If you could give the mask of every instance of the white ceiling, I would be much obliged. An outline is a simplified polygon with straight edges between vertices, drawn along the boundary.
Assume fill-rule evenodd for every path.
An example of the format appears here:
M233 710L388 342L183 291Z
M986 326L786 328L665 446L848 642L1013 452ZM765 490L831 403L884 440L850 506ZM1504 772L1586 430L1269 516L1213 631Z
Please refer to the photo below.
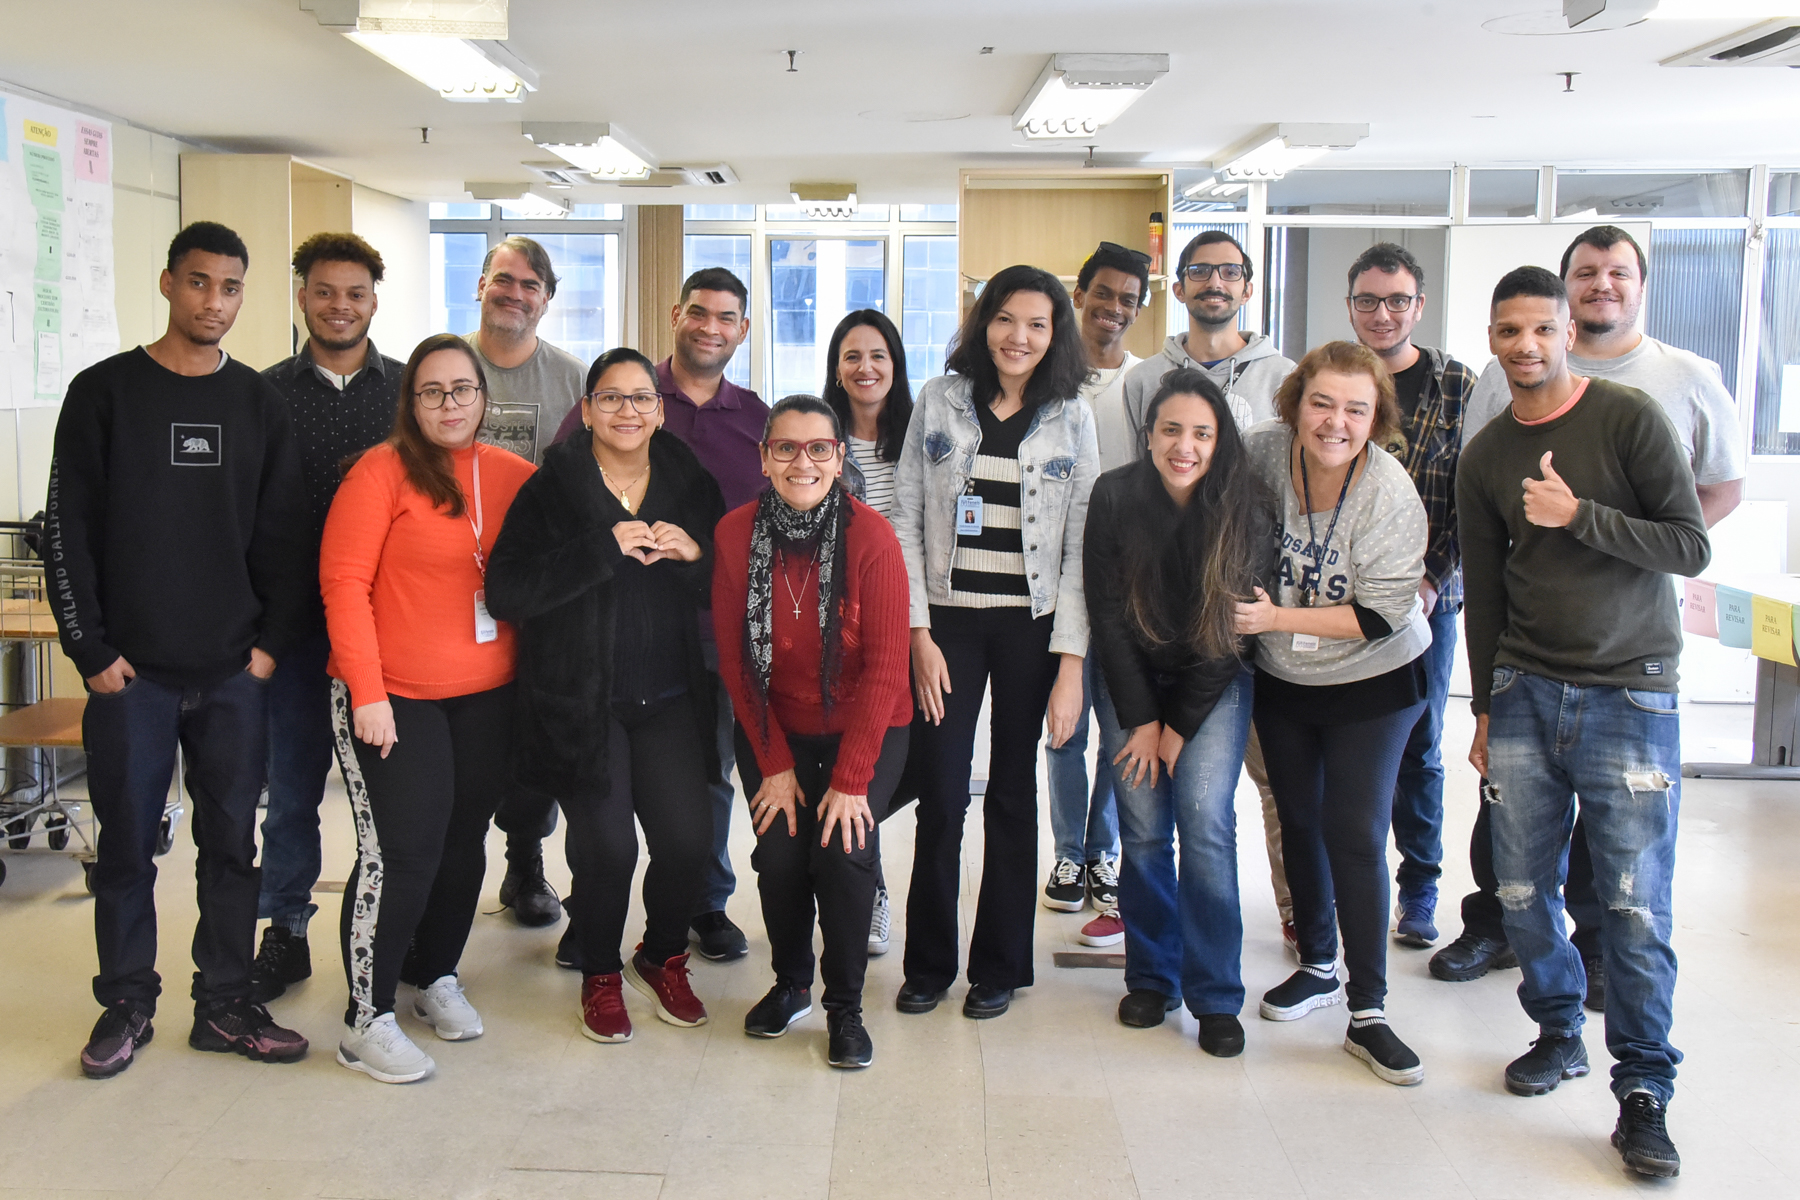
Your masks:
M664 162L731 163L743 182L733 189L581 190L578 200L782 201L790 179L854 179L865 202L951 200L958 166L1073 162L1086 151L1021 147L1008 118L1051 52L1168 51L1171 71L1097 141L1102 163L1197 163L1270 121L1368 121L1373 133L1357 150L1333 154L1329 165L1800 165L1800 71L1665 69L1657 61L1745 25L1744 21L1654 21L1620 30L1561 37L1505 37L1481 29L1491 17L1557 7L1556 0L903 0L638 0L512 0L510 49L541 72L543 88L521 104L451 104L318 23L293 0L0 0L0 79L221 149L292 152L401 196L459 198L465 179L528 179L520 160L540 157L519 134L520 121L616 121ZM969 115L948 121L905 121L917 113ZM798 74L785 72L788 48L801 50ZM1567 95L1560 71L1581 71Z

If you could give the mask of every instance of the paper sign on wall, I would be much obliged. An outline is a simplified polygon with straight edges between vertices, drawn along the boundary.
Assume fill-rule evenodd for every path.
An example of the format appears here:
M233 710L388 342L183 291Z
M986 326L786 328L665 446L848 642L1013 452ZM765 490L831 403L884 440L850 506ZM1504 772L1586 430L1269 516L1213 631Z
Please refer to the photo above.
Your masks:
M1682 627L1684 631L1703 636L1718 638L1719 632L1715 591L1715 585L1708 581L1696 579L1684 579L1683 584L1682 615Z
M1752 651L1758 657L1792 666L1796 664L1793 639L1794 613L1792 603L1759 595L1752 595Z
M75 172L77 178L99 183L110 182L110 127L83 122L77 125L78 144Z
M1718 638L1723 646L1749 650L1752 646L1751 623L1751 595L1747 592L1719 584L1715 589L1718 631Z

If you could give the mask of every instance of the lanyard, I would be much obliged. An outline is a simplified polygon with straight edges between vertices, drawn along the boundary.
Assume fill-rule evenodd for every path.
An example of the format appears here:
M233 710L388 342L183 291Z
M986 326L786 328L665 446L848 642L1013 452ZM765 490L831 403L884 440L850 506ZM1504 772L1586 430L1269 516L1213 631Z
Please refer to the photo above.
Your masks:
M473 469L473 513L465 512L475 537L474 558L480 575L485 583L485 563L481 545L481 541L484 524L484 516L482 512L482 499L479 443L474 449Z
M1310 598L1305 584L1301 586L1301 605L1310 607L1315 603L1323 577L1328 547L1346 499L1348 490L1354 475L1356 463L1354 459L1347 472L1322 544L1318 539L1314 518L1310 505L1310 486L1303 447L1296 447L1299 457L1305 503L1308 509L1306 513L1311 544L1309 556L1314 558L1318 571L1312 585Z

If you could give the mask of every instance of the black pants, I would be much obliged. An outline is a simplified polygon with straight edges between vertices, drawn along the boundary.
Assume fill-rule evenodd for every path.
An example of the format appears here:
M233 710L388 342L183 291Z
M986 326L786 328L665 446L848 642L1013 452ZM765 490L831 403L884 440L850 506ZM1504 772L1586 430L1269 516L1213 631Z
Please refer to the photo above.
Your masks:
M904 972L909 983L935 990L946 989L958 976L958 897L961 879L961 852L976 728L984 694L992 686L990 771L983 803L984 859L976 919L969 952L968 976L970 983L1015 989L1033 984L1033 925L1037 904L1037 748L1060 659L1048 651L1054 617L1035 618L1024 608L971 609L931 606L932 637L944 655L952 684L941 725L923 724L915 853L908 903Z
M867 832L863 847L844 852L841 830L834 828L828 845L820 845L819 805L828 790L839 747L840 736L787 736L798 787L806 803L796 806L797 828L791 835L786 819L778 815L759 838L753 855L764 922L771 944L773 970L777 979L796 987L810 987L814 978L813 931L815 911L824 949L818 965L824 983L823 1006L830 1011L860 1010L868 957L868 939L879 861L879 825L906 761L910 729L903 725L886 731L866 798L876 826ZM741 723L735 730L737 761L748 799L753 800L764 779Z
M558 803L553 799L538 793L509 787L501 796L493 817L493 824L507 835L505 854L509 864L527 865L541 859L541 844L556 828Z
M1385 716L1344 724L1312 724L1304 716L1258 698L1254 718L1280 820L1286 874L1293 901L1300 960L1308 964L1334 963L1341 928L1349 978L1347 993L1353 1011L1384 1007L1389 891L1386 851L1396 779L1405 745L1423 710L1424 700Z
M1498 881L1494 870L1489 805L1481 803L1471 835L1470 850L1471 869L1477 890L1465 896L1461 906L1464 933L1504 943L1508 940L1503 923L1503 908L1497 896ZM1578 813L1568 849L1564 895L1566 910L1576 925L1570 939L1584 959L1599 956L1602 910L1594 884L1594 874L1586 836L1585 817Z
M568 903L579 966L584 974L612 974L622 970L621 945L638 854L637 823L642 825L650 857L642 888L647 923L643 941L645 957L659 964L686 951L688 923L713 849L713 811L706 771L703 733L696 728L690 698L684 694L648 706L618 705L609 723L609 789L582 792L563 803L567 824L564 849L574 878Z
M348 688L340 681L333 685L334 735L358 836L358 857L345 888L339 928L350 994L345 1023L359 1026L392 1010L405 963L405 981L420 987L455 972L474 917L485 874L485 832L505 783L514 698L513 685L436 701L391 696L397 740L387 757L354 736Z
M249 997L260 880L254 834L258 800L267 764L267 683L241 671L210 686L180 688L139 675L118 693L90 693L83 719L83 740L88 759L90 801L101 828L91 877L99 971L93 982L94 997L106 1007L125 999L154 1012L162 984L156 969L155 852L178 744L185 757L186 788L193 803L191 826L197 849L196 875L198 914L191 951L196 970L191 994L198 1004Z

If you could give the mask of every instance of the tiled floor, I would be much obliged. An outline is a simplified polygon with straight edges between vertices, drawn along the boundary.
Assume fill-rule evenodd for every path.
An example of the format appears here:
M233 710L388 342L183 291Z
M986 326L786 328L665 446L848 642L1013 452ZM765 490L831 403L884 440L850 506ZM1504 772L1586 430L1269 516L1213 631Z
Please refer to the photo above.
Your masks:
M967 1022L951 1004L920 1018L893 1012L900 948L871 965L868 1015L879 1058L866 1073L834 1073L823 1064L823 1018L816 1014L776 1043L744 1038L740 1017L769 984L743 822L733 829L741 885L731 912L753 937L749 960L694 972L714 1022L694 1031L664 1026L628 991L638 1035L626 1046L597 1046L576 1034L578 978L549 963L558 931L523 931L499 914L479 916L463 975L488 1031L471 1044L426 1043L440 1071L421 1085L386 1088L336 1066L332 1054L345 995L332 937L339 898L321 893L314 978L274 1006L314 1041L314 1053L293 1067L194 1053L184 1045L193 848L183 833L159 888L167 986L159 1037L125 1075L104 1084L81 1079L75 1056L93 1020L91 908L70 860L12 855L0 894L0 1197L686 1198L1017 1197L1576 1197L1656 1190L1741 1199L1800 1196L1800 784L1687 782L1676 915L1682 964L1675 1039L1688 1055L1670 1122L1686 1164L1682 1179L1659 1185L1627 1175L1606 1140L1617 1110L1605 1087L1599 1029L1589 1037L1601 1072L1530 1101L1504 1093L1499 1070L1534 1034L1514 999L1516 971L1457 986L1430 980L1423 952L1391 951L1391 1019L1428 1066L1421 1088L1394 1089L1341 1051L1341 1009L1282 1026L1254 1019L1255 996L1287 974L1273 916L1253 793L1240 794L1249 1049L1237 1060L1214 1060L1198 1051L1191 1017L1145 1032L1117 1025L1118 972L1053 968L1084 918L1040 912L1037 982L1002 1020ZM1452 705L1445 936L1454 936L1473 806L1466 706ZM1686 720L1694 757L1721 758L1748 723L1748 709L1694 706ZM340 792L326 809L326 879L343 879L352 843ZM892 822L885 855L891 880L907 878L912 818ZM494 908L498 853L483 908Z

